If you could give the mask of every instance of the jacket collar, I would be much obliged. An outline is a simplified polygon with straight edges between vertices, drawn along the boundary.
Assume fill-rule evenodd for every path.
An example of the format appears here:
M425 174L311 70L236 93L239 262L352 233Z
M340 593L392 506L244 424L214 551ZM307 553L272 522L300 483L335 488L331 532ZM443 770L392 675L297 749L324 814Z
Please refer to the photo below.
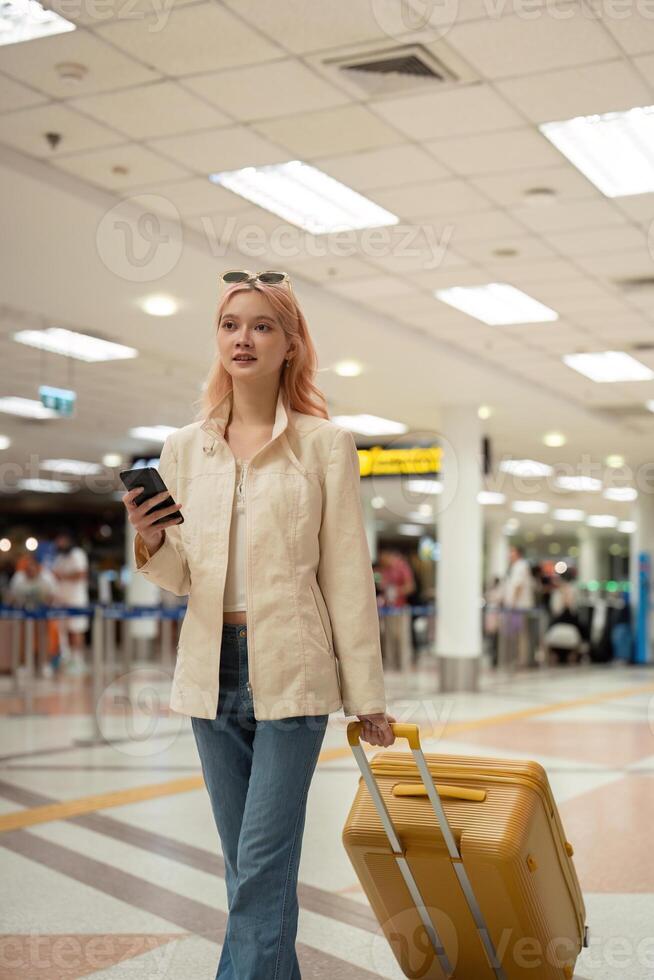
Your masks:
M229 389L211 412L211 416L202 423L201 428L206 433L203 445L204 453L214 453L216 434L223 440L233 403L233 390ZM286 431L289 425L289 415L284 404L283 393L280 385L277 398L274 424L270 442L274 441L279 436Z

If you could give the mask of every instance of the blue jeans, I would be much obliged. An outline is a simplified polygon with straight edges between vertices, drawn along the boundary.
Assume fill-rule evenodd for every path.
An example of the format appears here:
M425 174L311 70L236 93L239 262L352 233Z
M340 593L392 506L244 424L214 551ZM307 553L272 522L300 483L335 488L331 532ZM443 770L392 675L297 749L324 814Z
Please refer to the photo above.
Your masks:
M229 914L216 980L302 980L295 947L298 919L297 883L308 793L329 718L328 714L269 720L256 720L248 687L247 626L223 623L218 707L215 720L191 717L203 773L223 851Z

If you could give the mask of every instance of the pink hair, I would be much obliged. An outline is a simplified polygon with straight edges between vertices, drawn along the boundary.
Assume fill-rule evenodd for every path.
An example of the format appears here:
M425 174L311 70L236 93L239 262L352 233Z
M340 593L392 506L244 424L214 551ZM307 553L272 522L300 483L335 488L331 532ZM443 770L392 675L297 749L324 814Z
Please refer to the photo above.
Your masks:
M267 298L275 313L287 339L293 341L294 352L289 364L282 367L280 374L280 384L285 407L306 414L329 419L326 397L314 383L318 362L317 353L309 332L308 324L293 292L286 284L265 284L258 282L245 284L239 283L227 288L219 300L214 323L216 331L216 351L218 343L217 333L223 309L230 298L237 292L245 289L258 291ZM207 377L202 396L199 401L200 407L196 420L207 420L220 400L232 387L232 377L223 365L218 351Z

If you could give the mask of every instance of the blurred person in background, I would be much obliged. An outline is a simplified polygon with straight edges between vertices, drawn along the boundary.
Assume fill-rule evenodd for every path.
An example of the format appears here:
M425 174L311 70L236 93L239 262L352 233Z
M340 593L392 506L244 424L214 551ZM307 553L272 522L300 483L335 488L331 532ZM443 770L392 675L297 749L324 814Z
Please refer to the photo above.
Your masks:
M57 581L49 570L41 565L33 554L25 554L18 559L15 572L11 578L7 590L7 600L9 604L20 608L34 610L45 605L50 605L55 601L57 589ZM47 663L43 664L43 675L51 678L59 666L59 658L56 650L48 642L49 652L55 656ZM34 657L38 657L39 632L35 629L34 636Z
M87 556L83 549L76 545L73 533L67 528L61 528L54 539L57 555L52 565L52 572L57 582L56 605L75 607L89 606L89 564ZM81 672L84 667L85 634L89 628L89 616L82 614L59 621L59 633L62 659L69 662L69 669L74 672Z
M378 558L378 563L381 573L380 585L383 598L383 607L392 610L383 616L384 658L388 667L402 671L410 669L412 660L412 640L410 607L407 599L415 590L415 580L412 567L398 550L387 548L380 548Z
M502 601L503 590L502 581L499 576L494 576L486 589L484 615L484 632L487 650L493 667L497 667L501 614L500 609Z
M527 622L528 610L532 609L534 602L534 580L529 563L525 558L524 549L517 545L512 545L510 549L509 567L503 585L503 604L505 611L502 623L506 638L506 656L509 664L524 666L529 662L528 643L529 643Z

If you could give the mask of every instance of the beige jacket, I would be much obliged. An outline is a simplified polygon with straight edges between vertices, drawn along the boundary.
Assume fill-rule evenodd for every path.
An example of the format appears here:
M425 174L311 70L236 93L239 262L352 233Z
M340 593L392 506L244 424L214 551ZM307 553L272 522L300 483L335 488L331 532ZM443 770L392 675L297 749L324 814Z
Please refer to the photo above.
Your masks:
M251 457L246 476L246 589L248 666L255 716L258 720L330 713L343 706L345 716L386 712L386 704L374 579L363 520L358 456L352 433L328 420L286 409L280 390L271 440ZM159 470L174 499L183 504L184 523L167 529L163 546L151 557L139 533L135 535L134 550L137 569L151 581L178 595L190 595L180 634L169 707L182 714L212 719L217 715L223 601L236 470L234 454L223 437L232 405L232 391L225 395L207 423L194 422L169 435L162 449Z

